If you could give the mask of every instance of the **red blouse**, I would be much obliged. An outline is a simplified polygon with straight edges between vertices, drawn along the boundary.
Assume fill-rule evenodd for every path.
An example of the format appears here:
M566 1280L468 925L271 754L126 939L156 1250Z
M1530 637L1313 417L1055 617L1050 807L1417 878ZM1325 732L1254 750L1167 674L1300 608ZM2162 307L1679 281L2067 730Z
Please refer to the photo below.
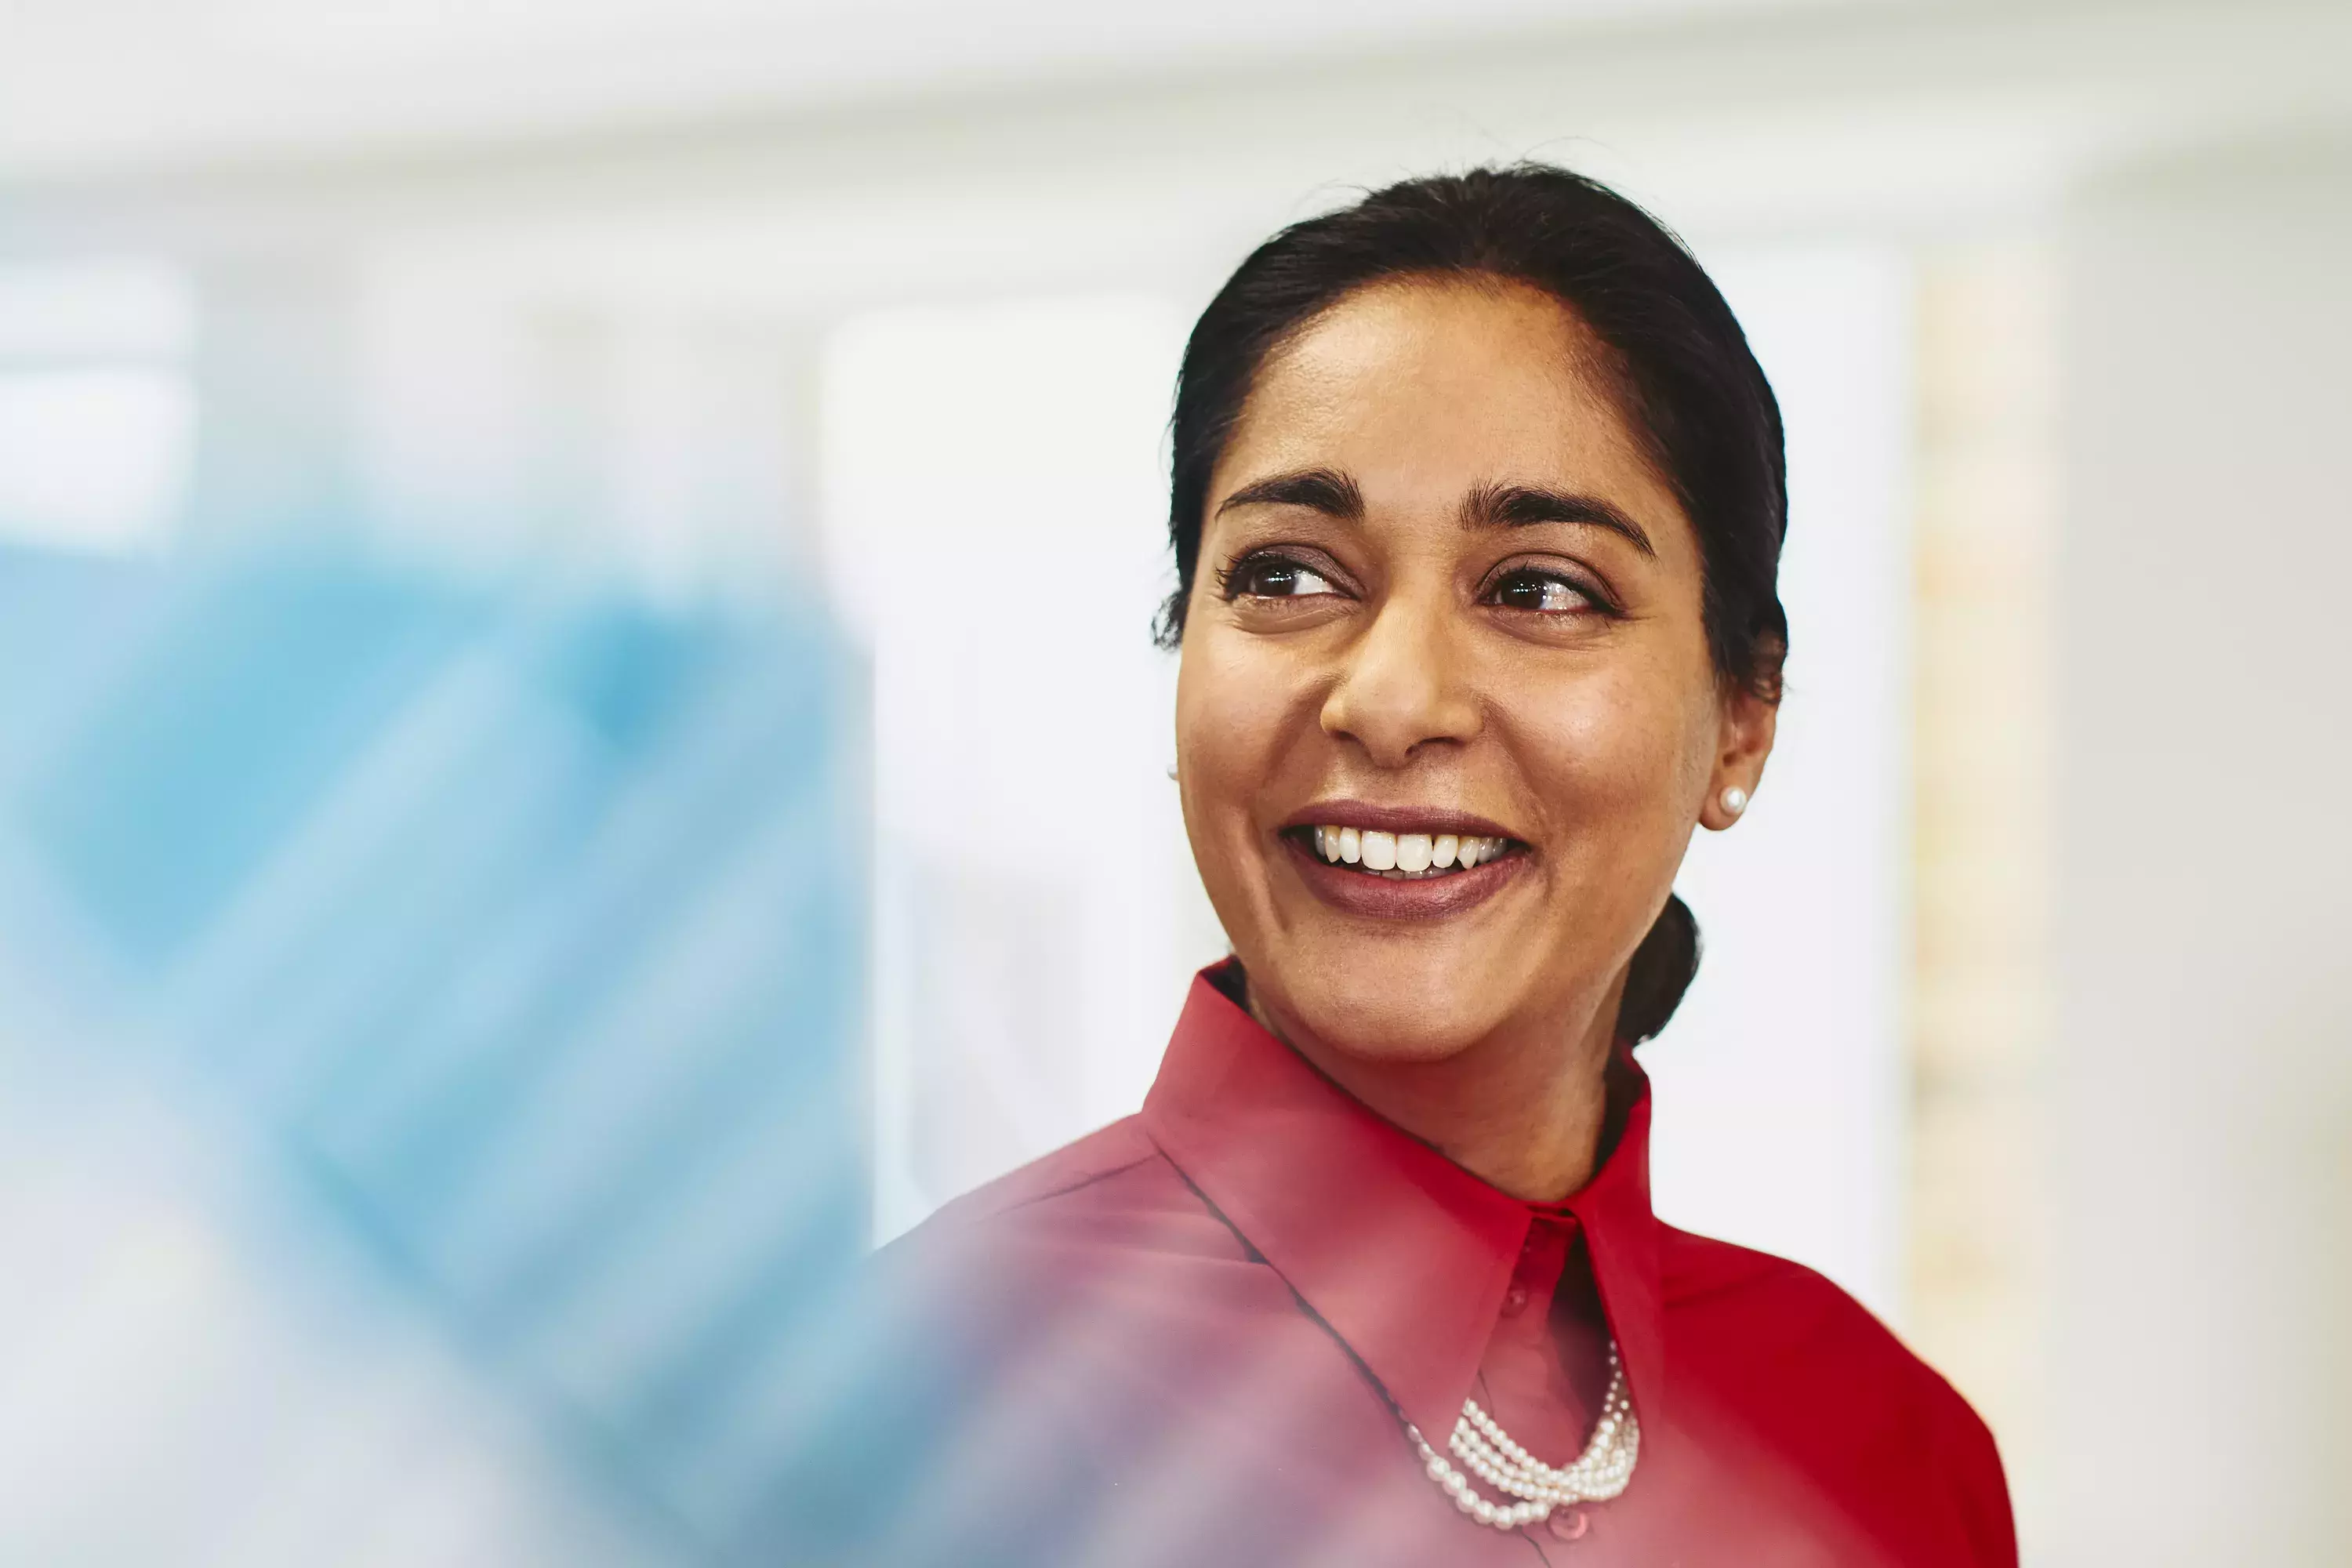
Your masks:
M1218 988L1213 970L1196 981L1145 1109L951 1205L887 1251L856 1319L866 1373L841 1373L782 1519L767 1542L793 1560L847 1563L1474 1564L2000 1565L2017 1562L2003 1476L1990 1434L1958 1394L1843 1291L1803 1267L1666 1226L1649 1207L1647 1080L1622 1058L1606 1160L1590 1184L1562 1204L1533 1206L1500 1193L1368 1110L1266 1033ZM1565 1465L1583 1449L1605 1388L1610 1337L1620 1348L1642 1434L1639 1465L1624 1494L1508 1533L1465 1518L1423 1471L1402 1419L1442 1444L1469 1394L1540 1459Z

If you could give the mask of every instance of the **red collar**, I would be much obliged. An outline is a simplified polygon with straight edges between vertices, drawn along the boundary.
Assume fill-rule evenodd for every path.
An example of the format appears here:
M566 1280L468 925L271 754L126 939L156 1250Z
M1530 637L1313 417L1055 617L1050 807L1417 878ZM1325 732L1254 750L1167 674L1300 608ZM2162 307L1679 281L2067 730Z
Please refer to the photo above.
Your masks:
M1169 1159L1367 1367L1412 1423L1441 1444L1470 1393L1534 1212L1366 1109L1274 1037L1216 987L1204 970L1194 983L1142 1113L1143 1126ZM1604 1309L1622 1358L1636 1408L1655 1409L1664 1379L1658 1224L1649 1205L1648 1149L1651 1107L1647 1079L1625 1057L1633 1091L1616 1145L1590 1184L1551 1210L1573 1213L1584 1233Z

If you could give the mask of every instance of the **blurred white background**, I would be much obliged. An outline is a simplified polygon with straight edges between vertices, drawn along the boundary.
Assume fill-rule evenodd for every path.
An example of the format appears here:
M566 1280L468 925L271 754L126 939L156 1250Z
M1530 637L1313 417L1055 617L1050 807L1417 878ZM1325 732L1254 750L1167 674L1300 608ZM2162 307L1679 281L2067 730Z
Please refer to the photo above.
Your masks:
M681 605L796 583L824 603L871 673L870 1059L875 1234L1137 1104L1192 970L1222 951L1185 854L1168 767L1172 664L1148 641L1164 563L1164 421L1181 334L1224 273L1270 229L1402 174L1535 155L1614 180L1689 237L1739 310L1789 416L1793 524L1783 584L1796 638L1781 748L1749 819L1696 849L1684 881L1709 945L1687 1010L1646 1056L1659 1082L1658 1198L1667 1218L1811 1261L1886 1316L1984 1407L2009 1455L2032 1562L2339 1563L2352 1554L2352 1079L2341 978L2347 852L2324 813L2352 757L2334 652L2352 496L2352 6L2259 0L1595 0L1132 7L510 1L452 5L19 0L0 8L0 534L43 547L138 558L332 531L391 554L482 576L551 563ZM371 1547L381 1562L660 1560L674 1548L541 1455L494 1390L393 1308L374 1331L427 1372L387 1379L374 1350L290 1307L317 1267L242 1246L234 1212L105 1138L25 1142L55 1111L10 1100L0 1134L19 1168L88 1171L102 1197L0 1210L0 1397L22 1454L84 1396L38 1376L90 1276L18 1270L59 1223L131 1247L161 1223L243 1280L200 1323L364 1432L394 1401L481 1436L442 1539ZM140 1352L184 1283L132 1272L150 1308L77 1323L77 1352L124 1431L241 1419L237 1391L168 1376ZM0 1487L0 1539L42 1542L41 1562L157 1562L86 1491ZM328 1525L222 1526L220 1562L359 1560ZM187 1447L99 1439L76 1464L152 1484ZM387 1460L339 1472L337 1495L459 1492ZM138 1085L92 1089L91 1126L168 1112Z

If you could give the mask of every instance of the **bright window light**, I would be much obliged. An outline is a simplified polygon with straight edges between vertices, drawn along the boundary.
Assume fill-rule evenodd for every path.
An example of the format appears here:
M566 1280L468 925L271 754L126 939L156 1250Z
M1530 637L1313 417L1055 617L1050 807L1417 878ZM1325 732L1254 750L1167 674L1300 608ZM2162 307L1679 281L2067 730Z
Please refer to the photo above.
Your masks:
M195 310L193 287L179 269L156 263L108 259L0 267L0 363L183 360L193 351Z
M179 509L188 474L194 424L193 391L185 373L171 367L106 367L0 372L0 538L58 548L118 552L155 547L168 536Z
M194 341L194 288L177 268L133 259L100 258L0 267L0 539L62 549L117 552L152 548L166 539L181 510L190 469L194 426L194 390L187 366Z

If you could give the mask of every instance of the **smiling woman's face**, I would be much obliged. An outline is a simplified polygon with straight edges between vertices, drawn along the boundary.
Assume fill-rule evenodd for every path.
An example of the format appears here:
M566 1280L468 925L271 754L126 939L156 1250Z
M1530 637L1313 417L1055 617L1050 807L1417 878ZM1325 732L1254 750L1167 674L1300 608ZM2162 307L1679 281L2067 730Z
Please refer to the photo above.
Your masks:
M1213 472L1181 652L1178 705L1179 773L1189 837L1209 895L1249 975L1254 1007L1285 1037L1368 1059L1437 1061L1499 1034L1607 1027L1627 962L1664 900L1695 824L1727 826L1723 788L1753 789L1772 734L1770 707L1718 679L1708 654L1699 543L1669 486L1651 468L1595 363L1599 345L1576 316L1545 294L1516 284L1412 280L1359 290L1267 359Z

